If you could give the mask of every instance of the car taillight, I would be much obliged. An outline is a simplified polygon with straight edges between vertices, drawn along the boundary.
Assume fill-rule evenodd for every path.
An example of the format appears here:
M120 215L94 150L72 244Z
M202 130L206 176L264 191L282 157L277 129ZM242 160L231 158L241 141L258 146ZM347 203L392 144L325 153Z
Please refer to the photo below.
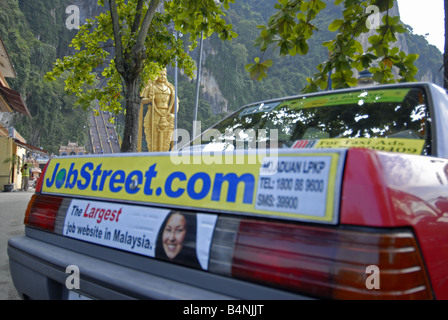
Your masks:
M404 228L375 228L348 226L330 226L301 224L294 222L280 222L272 220L259 220L232 216L220 215L214 229L213 238L210 250L208 272L235 278L316 298L335 299L433 299L432 291L420 251L412 231ZM62 235L64 228L64 220L72 199L38 193L33 195L26 211L25 222L27 226L38 228Z
M231 272L233 277L252 281L301 293L319 298L342 299L429 299L433 298L423 262L413 234L408 230L388 230L384 231L364 230L356 230L345 228L332 228L263 221L241 220L235 244Z
M25 215L25 219L24 221L25 225L39 228L44 229L48 231L54 231L55 226L58 213L59 210L63 201L62 197L49 196L40 194L34 194L31 199L28 205Z

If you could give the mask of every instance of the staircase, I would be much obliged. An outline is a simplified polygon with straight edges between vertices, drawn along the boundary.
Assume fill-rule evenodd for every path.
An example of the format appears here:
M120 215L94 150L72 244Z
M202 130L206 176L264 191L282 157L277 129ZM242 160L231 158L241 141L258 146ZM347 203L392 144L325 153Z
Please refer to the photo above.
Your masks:
M115 127L112 123L109 122L110 114L101 110L99 115L95 115L94 111L91 111L89 117L90 131L90 136L92 147L91 153L97 154L101 154L120 153L120 146L118 138Z

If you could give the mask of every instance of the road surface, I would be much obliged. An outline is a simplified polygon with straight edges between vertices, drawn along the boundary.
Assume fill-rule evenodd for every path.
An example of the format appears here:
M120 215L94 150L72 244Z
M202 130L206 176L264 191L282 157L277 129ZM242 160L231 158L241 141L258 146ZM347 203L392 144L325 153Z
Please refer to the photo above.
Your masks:
M24 227L23 223L25 211L29 201L35 189L30 188L25 192L0 192L0 300L18 300L20 298L14 286L10 275L9 262L7 251L7 245L8 239L15 236L19 236L24 234Z

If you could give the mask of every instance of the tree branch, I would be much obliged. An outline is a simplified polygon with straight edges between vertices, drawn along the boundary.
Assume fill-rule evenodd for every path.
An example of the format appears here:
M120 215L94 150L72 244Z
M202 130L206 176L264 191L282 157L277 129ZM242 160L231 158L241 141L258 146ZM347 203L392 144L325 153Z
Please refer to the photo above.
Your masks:
M137 55L142 51L143 51L145 40L150 26L156 10L160 2L160 0L152 0L150 3L149 7L145 16L141 27L139 31L137 41L133 49L133 53Z
M131 29L132 33L137 32L139 27L142 15L142 11L144 3L144 0L138 0L137 6L136 9L136 13L133 24Z
M117 71L121 74L125 73L124 62L124 56L122 40L120 33L120 23L118 14L117 5L115 0L109 0L109 3L112 21L114 38L115 46L115 54L116 58L115 60Z

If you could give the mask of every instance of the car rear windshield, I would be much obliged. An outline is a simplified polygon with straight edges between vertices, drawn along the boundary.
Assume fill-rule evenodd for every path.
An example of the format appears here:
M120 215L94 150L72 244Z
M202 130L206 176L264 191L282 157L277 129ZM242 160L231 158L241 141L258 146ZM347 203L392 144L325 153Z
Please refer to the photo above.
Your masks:
M425 91L417 87L396 87L384 89L367 89L356 91L346 91L271 101L254 104L245 107L203 133L194 143L201 146L204 151L219 151L239 149L251 149L271 147L286 148L337 148L364 147L387 151L417 154L430 154L430 120Z

